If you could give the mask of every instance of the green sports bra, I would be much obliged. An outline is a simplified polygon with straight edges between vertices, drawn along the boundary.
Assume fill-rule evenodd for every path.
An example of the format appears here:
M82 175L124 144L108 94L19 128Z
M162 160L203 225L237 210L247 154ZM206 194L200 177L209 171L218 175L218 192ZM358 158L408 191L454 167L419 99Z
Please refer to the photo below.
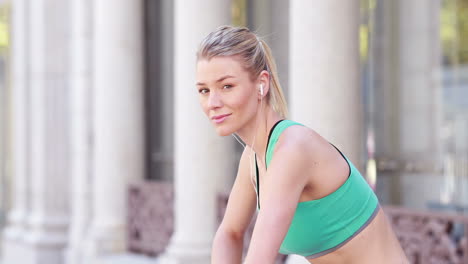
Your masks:
M331 252L337 249L353 238L369 224L378 212L379 205L378 200L373 191L352 163L337 149L337 150L347 162L350 170L349 176L345 183L332 193L320 199L302 202L298 203L297 207L288 231L283 241L279 252L282 254L294 254L301 255L307 258L315 258ZM273 126L269 136L266 153L266 164L267 168L272 158L275 145L283 131L290 126L301 124L288 120L281 120ZM260 210L259 197L259 175L257 166L257 201L258 210Z

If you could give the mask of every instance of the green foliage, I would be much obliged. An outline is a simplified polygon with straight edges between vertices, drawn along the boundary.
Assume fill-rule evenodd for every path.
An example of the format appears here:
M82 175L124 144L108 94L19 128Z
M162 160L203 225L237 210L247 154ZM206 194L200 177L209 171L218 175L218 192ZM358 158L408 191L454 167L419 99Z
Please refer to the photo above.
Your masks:
M10 29L9 31L10 25L10 5L7 1L7 3L0 4L0 53L3 54L6 52L10 43Z
M360 55L361 61L365 61L368 59L369 53L370 39L370 35L373 31L373 14L375 10L377 4L377 0L360 0L360 15L359 38L359 45Z
M10 22L9 24L10 16L10 5L7 1L7 3L0 4L0 56L4 56L8 51L8 50L10 43Z
M232 24L236 26L247 26L247 0L233 0L232 3L231 8L232 20Z
M449 65L468 64L468 0L443 0L440 15L440 33L442 44L444 63Z

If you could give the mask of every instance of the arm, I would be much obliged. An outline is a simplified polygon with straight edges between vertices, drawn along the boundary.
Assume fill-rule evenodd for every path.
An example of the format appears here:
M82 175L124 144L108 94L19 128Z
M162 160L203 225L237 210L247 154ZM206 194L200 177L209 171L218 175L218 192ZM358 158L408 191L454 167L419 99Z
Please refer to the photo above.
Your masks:
M240 159L238 173L230 195L226 211L221 224L217 231L213 242L211 264L241 264L244 234L249 225L256 206L256 195L251 180L249 161L249 150L248 146L244 151Z
M302 192L307 182L309 173L307 173L311 158L307 158L307 144L304 144L297 140L293 139L286 143L278 142L275 149L275 153L262 183L260 202L261 208L255 226L245 264L266 263L273 263L277 255L282 242L287 232L293 217Z

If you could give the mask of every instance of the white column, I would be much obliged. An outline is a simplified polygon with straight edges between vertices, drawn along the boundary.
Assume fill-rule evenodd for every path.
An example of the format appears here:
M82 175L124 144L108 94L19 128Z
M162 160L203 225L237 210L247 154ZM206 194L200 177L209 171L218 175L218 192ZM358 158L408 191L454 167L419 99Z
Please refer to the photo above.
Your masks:
M31 156L30 164L31 202L31 212L27 219L30 229L26 238L27 258L23 263L46 264L63 264L63 250L67 241L68 215L69 206L68 201L69 170L68 163L68 85L67 81L68 43L67 33L68 25L68 7L67 2L56 0L37 0L29 2L30 36L31 45L29 50L31 75L30 88L31 126L30 130Z
M69 237L66 255L66 264L84 264L83 259L84 244L89 225L90 225L92 188L91 180L92 172L92 150L91 146L92 138L91 128L92 116L92 70L91 66L92 52L91 46L92 42L92 0L73 0L71 3L71 38L70 53L71 59L70 80L71 82L70 105L70 137L71 149L70 154L71 188L70 196L72 205Z
M359 18L359 0L347 1L334 0L322 1L296 0L290 2L290 58L289 89L290 107L292 119L305 124L314 129L332 143L341 149L357 166L362 168L361 164L363 145L363 126L362 119L364 107L361 102L361 91L359 83L359 57L358 40Z
M398 57L399 63L398 67L399 73L398 77L399 123L399 159L407 164L400 176L401 185L399 189L402 205L414 208L426 208L429 201L439 201L441 194L441 190L434 190L434 186L442 186L444 182L440 168L442 164L442 121L443 115L440 64L441 64L439 15L441 5L440 1L430 1L418 0L416 1L398 1L399 20L398 37L400 47Z
M12 192L12 208L8 215L8 224L3 233L3 261L7 263L12 263L18 261L18 255L21 255L21 246L24 237L27 232L26 228L26 219L28 208L29 195L28 190L28 172L29 165L28 152L28 110L29 106L27 98L28 94L27 48L28 48L27 42L28 29L27 0L17 0L12 3L12 26L11 30L12 34L11 60L12 66L12 119L12 136L13 140L12 147Z
M400 1L399 8L400 15L399 38L400 51L399 56L400 63L399 68L399 82L400 90L399 94L400 108L400 146L404 159L415 160L425 160L432 164L435 160L440 162L441 138L440 132L441 124L441 104L440 100L442 96L440 84L440 47L439 22L440 2L434 1L415 0L410 2Z
M225 179L227 174L233 174L231 161L234 151L231 147L232 138L222 138L216 135L214 129L202 112L199 104L195 86L195 55L199 44L205 36L219 26L230 22L230 1L222 0L184 1L178 0L174 4L175 25L174 74L175 102L174 106L175 116L174 154L175 170L175 231L165 255L161 258L160 263L209 263L211 244L216 226L216 191L220 178Z
M271 42L268 42L271 48L277 64L277 69L282 87L283 91L285 94L286 98L289 98L288 93L289 95L289 40L289 12L285 12L285 10L289 10L290 5L290 1L278 0L273 0L272 4L270 20L272 24L271 28L275 29L267 34L272 34L270 38Z
M114 0L98 0L93 2L93 86L93 136L93 201L91 230L88 236L86 254L90 257L118 253L124 251L126 247L126 222L127 188L129 181L143 180L144 170L144 135L143 122L144 118L143 81L143 30L142 1Z

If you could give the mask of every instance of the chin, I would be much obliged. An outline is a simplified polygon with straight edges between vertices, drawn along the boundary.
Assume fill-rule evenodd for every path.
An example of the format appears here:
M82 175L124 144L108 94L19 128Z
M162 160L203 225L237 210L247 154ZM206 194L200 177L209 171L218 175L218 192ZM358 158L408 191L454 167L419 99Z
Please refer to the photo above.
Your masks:
M235 132L236 131L234 131L228 126L219 126L214 129L216 129L216 133L220 136L229 136Z

